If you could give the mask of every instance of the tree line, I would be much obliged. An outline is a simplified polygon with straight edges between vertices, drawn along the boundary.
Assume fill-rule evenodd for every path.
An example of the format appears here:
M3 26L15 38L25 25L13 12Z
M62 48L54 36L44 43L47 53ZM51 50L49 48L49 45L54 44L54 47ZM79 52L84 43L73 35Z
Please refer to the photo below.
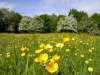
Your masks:
M84 33L92 34L95 35L93 34L99 35L100 33L100 13L98 14L99 13L94 13L94 14L90 16L89 17L87 13L83 11L79 11L73 8L74 9L70 9L70 12L69 10L68 15L57 15L53 13L52 15L44 14L38 15L32 16L34 17L27 16L23 16L18 13L14 12L16 11L10 10L7 8L0 8L0 32L5 32L20 33L47 33L62 32L69 32Z

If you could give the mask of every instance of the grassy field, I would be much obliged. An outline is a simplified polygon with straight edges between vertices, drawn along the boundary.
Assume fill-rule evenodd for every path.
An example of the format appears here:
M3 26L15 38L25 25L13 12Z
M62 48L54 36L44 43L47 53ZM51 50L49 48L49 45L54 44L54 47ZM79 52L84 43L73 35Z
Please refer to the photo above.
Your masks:
M13 34L1 33L0 36L0 75L100 75L100 37L98 36L92 36L87 34L83 34L65 33L60 33L42 34Z

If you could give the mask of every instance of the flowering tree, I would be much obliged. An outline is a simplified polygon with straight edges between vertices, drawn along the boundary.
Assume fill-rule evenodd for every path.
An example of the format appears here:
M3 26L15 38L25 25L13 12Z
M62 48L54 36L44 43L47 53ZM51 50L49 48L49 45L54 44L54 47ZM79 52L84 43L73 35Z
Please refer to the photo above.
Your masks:
M26 16L24 16L21 20L21 22L19 24L19 31L23 31L32 32L42 32L43 30L44 21L39 17L38 16L34 16L33 18Z
M34 16L31 21L30 24L30 28L29 29L35 32L43 32L44 21L38 16Z
M71 16L66 16L63 20L62 18L58 21L57 26L57 30L58 32L63 31L72 31L77 32L77 22L75 18L74 19L73 15L69 15Z
M20 23L19 24L19 31L26 31L30 30L30 23L32 19L31 17L27 16L23 16Z

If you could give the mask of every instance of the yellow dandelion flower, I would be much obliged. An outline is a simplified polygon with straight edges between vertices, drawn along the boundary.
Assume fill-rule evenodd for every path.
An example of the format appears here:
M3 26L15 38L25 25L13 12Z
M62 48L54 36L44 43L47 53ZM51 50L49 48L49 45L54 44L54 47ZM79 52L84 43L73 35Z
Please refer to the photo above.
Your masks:
M84 58L84 56L85 55L81 54L80 57Z
M3 55L1 54L0 54L1 57Z
M92 51L92 49L87 50L91 53Z
M93 72L93 68L92 67L88 67L88 71L91 72Z
M51 58L56 62L58 62L60 60L60 56L59 55L55 55Z
M69 52L71 50L67 49L66 48L66 52Z
M85 64L89 64L89 61L87 60L86 59Z
M39 58L38 56L38 61L42 64L46 64L48 60L48 54L44 53L46 54L40 54Z
M43 49L45 46L45 44L40 44L40 46L39 47Z
M35 63L39 62L38 58L36 58L35 57L34 62L37 62Z
M68 38L63 38L64 43L69 43L70 39Z
M7 54L6 57L9 58L10 56L10 54Z
M35 53L38 54L42 51L44 50L42 49L38 49L40 50L36 50Z
M48 64L47 62L47 66L46 64L45 68L49 73L53 73L57 71L58 71L58 63L49 62Z
M56 47L60 49L65 45L62 43L56 43Z
M94 47L91 47L92 50L94 50Z
M89 60L90 62L93 61L91 58Z
M27 52L29 49L25 47L22 46L21 51L23 52Z
M43 48L47 50L48 49L52 49L54 47L52 45L48 44Z
M79 54L75 53L75 57L76 56Z
M7 58L11 57L10 56L10 52L7 52L6 55Z
M24 51L21 55L22 57L25 56L26 53Z

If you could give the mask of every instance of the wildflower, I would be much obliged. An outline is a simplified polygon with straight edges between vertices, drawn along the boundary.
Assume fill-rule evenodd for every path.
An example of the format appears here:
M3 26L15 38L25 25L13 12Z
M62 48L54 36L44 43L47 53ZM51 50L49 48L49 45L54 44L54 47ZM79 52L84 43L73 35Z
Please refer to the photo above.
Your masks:
M52 45L48 44L43 48L46 50L50 51L51 53L50 49L54 48L53 47Z
M75 53L75 57L76 56L79 54Z
M92 51L92 49L87 50L91 53Z
M48 59L48 54L44 53L46 54L42 54L38 57L38 61L42 64L46 64Z
M27 52L29 49L25 47L22 46L21 51L23 52Z
M44 50L42 49L38 49L40 50L36 50L35 53L38 54L42 51Z
M38 58L36 58L35 57L34 62L39 62Z
M67 49L66 48L66 52L69 52L71 50Z
M3 55L1 54L0 54L1 57Z
M32 57L32 54L28 54L28 57Z
M58 62L60 60L60 56L59 55L55 55L51 58L56 62Z
M50 62L46 64L48 65L45 66L45 68L49 73L53 73L57 71L58 71L58 63Z
M91 47L92 50L94 50L94 47Z
M63 38L64 43L69 43L70 39L68 38Z
M25 56L26 53L24 51L21 55L22 57Z
M6 55L7 58L11 57L10 56L10 52L7 52Z
M43 49L45 46L45 44L40 44L40 46L39 47Z
M62 43L56 43L56 47L60 49L65 45Z
M89 64L89 61L87 60L86 59L85 64Z
M90 62L93 61L91 58L89 60Z
M91 72L93 72L93 68L92 67L88 67L88 71Z
M85 56L82 54L79 56L83 58Z

